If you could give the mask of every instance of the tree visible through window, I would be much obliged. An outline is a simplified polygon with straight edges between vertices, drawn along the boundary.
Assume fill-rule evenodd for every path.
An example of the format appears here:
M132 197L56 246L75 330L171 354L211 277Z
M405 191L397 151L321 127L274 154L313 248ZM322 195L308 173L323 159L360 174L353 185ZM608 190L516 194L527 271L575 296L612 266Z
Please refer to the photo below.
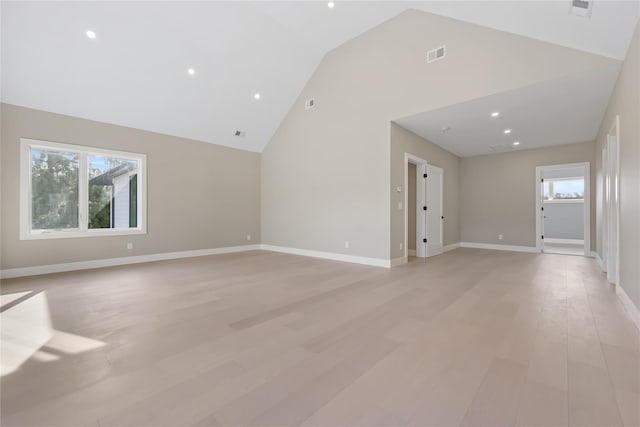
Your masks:
M32 209L32 228L36 230L49 229L60 229L77 228L79 224L79 157L77 153L53 151L34 149L31 153Z
M144 212L139 209L145 205L140 201L144 196L145 184L144 180L145 156L131 153L123 153L78 146L23 139L21 145L23 160L21 164L21 238L27 238L84 235L101 235L89 233L93 230L104 232L145 232Z

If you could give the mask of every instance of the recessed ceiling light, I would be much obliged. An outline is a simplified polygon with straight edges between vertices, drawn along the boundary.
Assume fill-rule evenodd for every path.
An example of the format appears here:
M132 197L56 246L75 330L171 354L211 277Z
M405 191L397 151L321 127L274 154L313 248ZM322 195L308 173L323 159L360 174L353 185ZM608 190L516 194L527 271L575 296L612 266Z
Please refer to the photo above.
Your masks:
M328 8L332 9L333 8L335 7L335 3L332 1L331 1L327 3Z
M510 129L506 129L505 131L504 129L504 134L510 134L511 132L511 130Z
M492 112L491 115L491 117L496 117L500 115L500 113L498 112Z
M86 36L90 39L94 39L96 38L96 34L95 32L91 30L87 30L86 32Z
M514 146L519 146L520 144L520 142L518 141L516 141L511 144Z
M254 99L259 100L261 97L260 93L255 93L254 95Z
M194 68L188 68L187 71L188 74L192 76L195 75L196 72Z

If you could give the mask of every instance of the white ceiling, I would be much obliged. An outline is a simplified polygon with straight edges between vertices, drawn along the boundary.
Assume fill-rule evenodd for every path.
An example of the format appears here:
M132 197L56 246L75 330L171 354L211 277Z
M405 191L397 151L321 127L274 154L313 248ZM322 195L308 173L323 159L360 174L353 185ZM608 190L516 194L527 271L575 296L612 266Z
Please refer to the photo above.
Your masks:
M538 148L555 145L595 140L621 65L615 63L598 69L497 94L394 120L401 126L461 157L465 157L506 151ZM491 112L500 112L499 117L491 117ZM516 148L511 144L516 141L520 143ZM510 129L512 133L504 134L505 129Z
M569 15L569 1L549 2L415 2L395 1L349 2L337 0L335 8L329 9L326 2L176 2L158 1L136 2L46 2L2 1L2 102L194 139L258 152L264 148L326 52L411 7L616 58L623 58L639 14L638 2L596 2L591 20ZM89 40L84 34L88 28L98 33L96 40ZM247 133L243 139L233 136L236 129ZM190 66L197 70L193 78L185 72ZM263 96L257 101L252 97L257 91Z

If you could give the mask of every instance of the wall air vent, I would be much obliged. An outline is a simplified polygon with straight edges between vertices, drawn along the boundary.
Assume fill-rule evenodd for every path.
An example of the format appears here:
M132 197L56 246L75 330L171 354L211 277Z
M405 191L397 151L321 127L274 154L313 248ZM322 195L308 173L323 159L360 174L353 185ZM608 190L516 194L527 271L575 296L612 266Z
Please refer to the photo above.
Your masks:
M238 137L244 137L246 136L246 132L240 131L241 130L236 130L235 132L235 136Z
M585 17L590 18L593 4L593 0L571 0L570 13L577 16Z
M427 62L429 63L442 59L446 56L446 46L444 45L442 46L428 51L427 56Z
M315 107L316 103L314 98L309 98L311 99L306 100L305 105L305 110L307 110L311 109Z

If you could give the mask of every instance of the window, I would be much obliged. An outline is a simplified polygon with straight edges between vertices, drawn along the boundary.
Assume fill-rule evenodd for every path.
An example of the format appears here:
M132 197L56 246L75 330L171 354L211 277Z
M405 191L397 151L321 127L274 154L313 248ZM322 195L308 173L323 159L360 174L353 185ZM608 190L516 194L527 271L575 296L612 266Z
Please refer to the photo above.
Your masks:
M146 155L98 149L94 148L27 139L21 139L21 193L21 239L80 237L146 233L145 195L146 191Z
M543 201L568 201L575 200L584 201L584 178L554 178L552 179L544 179L543 184Z

